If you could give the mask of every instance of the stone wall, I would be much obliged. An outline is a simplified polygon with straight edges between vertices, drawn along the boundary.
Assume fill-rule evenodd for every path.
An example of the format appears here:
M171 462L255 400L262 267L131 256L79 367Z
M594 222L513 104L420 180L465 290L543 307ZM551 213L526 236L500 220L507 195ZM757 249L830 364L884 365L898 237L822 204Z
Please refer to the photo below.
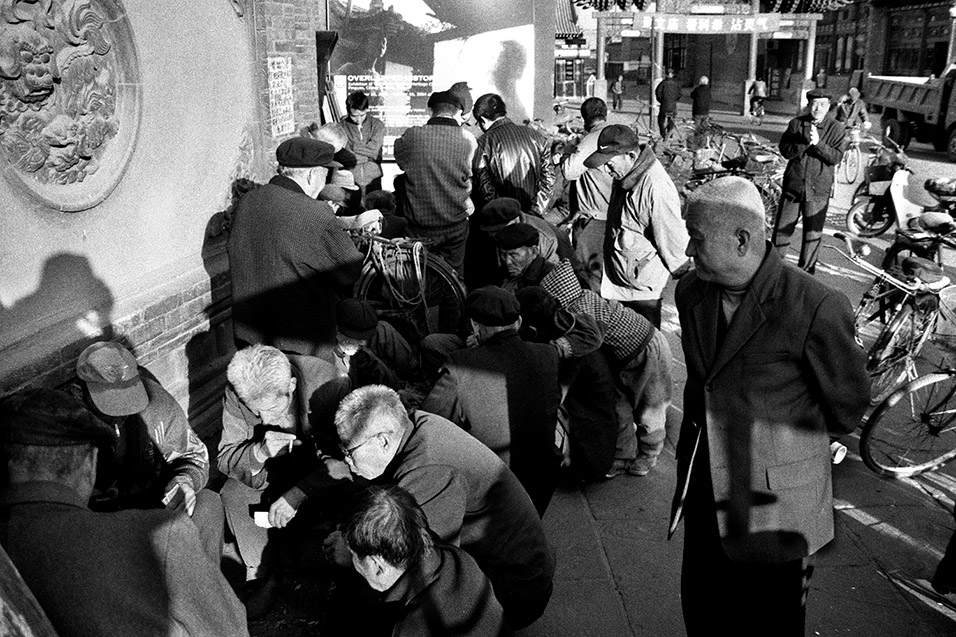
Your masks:
M222 222L236 179L267 180L274 172L273 148L290 134L272 134L267 58L285 55L291 62L294 128L318 118L314 31L325 29L325 1L190 0L92 0L89 9L103 16L105 48L87 33L88 48L62 51L65 44L39 21L27 44L59 55L61 82L31 87L26 80L0 81L6 104L22 104L23 122L0 115L1 200L4 208L0 228L0 395L30 385L57 385L71 378L78 352L94 340L113 339L125 343L179 400L202 436L216 430L225 366L233 351L230 320L230 292ZM102 120L89 125L86 138L71 138L48 108L44 92L84 83L96 89L98 82L114 84L85 109ZM31 163L33 147L19 143L33 129L42 130L49 156ZM100 54L111 76L84 74L75 60ZM0 46L10 46L24 22L0 21ZM99 141L96 163L84 156ZM44 184L37 175L44 170L51 177ZM57 3L65 11L77 8L71 3ZM22 2L19 11L32 10L33 5ZM76 181L83 165L89 173Z

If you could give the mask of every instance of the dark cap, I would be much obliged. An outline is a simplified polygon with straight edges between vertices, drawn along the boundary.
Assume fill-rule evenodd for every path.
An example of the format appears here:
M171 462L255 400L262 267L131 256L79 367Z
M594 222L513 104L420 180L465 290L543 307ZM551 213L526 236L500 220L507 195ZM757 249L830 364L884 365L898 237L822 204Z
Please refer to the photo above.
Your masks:
M323 141L297 136L286 140L279 145L276 150L276 158L279 165L289 167L299 167L308 168L320 166L327 166L332 162L335 151L333 146Z
M464 112L464 107L462 101L458 95L451 91L441 91L432 93L427 103L428 108L432 108L437 104L441 103L448 104L455 106Z
M463 112L468 113L470 112L473 106L473 99L471 93L471 89L466 81L461 81L453 84L448 92L450 92L457 96L463 107Z
M467 296L465 302L465 311L468 318L480 324L487 326L501 327L510 325L517 321L520 315L520 306L514 294L496 286L485 286L472 291Z
M0 444L10 443L43 446L66 446L90 443L95 445L112 442L115 436L114 429L93 415L79 399L63 391L41 388L18 391L0 400Z
M537 246L539 241L539 231L528 223L517 223L503 227L495 236L495 242L498 249L507 250L515 249L521 247L530 247Z
M136 360L126 348L116 342L97 342L86 348L79 356L76 367L77 376L85 382L94 405L102 413L111 416L123 416L142 412L147 407L149 400L144 386L140 377Z
M823 89L818 88L814 88L807 93L807 98L808 102L809 102L815 99L830 99L831 97L830 93Z
M502 229L514 220L519 218L522 211L520 202L516 199L508 197L502 197L491 200L483 207L479 213L479 225L480 229L488 232L496 232Z
M345 336L359 340L368 340L374 335L378 320L375 310L369 303L355 298L340 300L336 307L337 330Z
M596 168L602 166L614 157L640 148L640 141L638 136L629 126L618 124L613 124L602 129L599 137L597 150L585 159L585 166L589 168Z

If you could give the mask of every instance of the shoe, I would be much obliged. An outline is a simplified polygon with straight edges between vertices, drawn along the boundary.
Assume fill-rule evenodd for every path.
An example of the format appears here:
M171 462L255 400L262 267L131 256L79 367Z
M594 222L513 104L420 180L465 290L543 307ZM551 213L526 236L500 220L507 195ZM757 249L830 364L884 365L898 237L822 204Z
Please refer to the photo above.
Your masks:
M624 474L627 473L627 468L630 461L623 459L615 459L612 464L612 466L605 476L606 479L612 479Z
M246 593L244 596L243 602L246 608L247 620L251 621L262 617L269 611L275 602L278 595L279 585L279 581L277 577L268 577L267 579L261 580L253 580L246 583Z
M649 474L656 464L658 460L658 456L644 456L642 455L628 462L627 467L627 471L630 475L643 477Z

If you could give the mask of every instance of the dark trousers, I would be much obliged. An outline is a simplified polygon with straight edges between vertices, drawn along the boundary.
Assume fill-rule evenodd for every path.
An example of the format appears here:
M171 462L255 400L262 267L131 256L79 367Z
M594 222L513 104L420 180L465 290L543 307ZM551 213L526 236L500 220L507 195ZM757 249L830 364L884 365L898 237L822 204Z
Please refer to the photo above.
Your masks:
M469 222L465 220L460 223L450 227L436 230L409 225L408 232L410 237L429 239L428 251L443 258L456 273L460 279L464 280L464 263L465 249L469 231Z
M612 108L616 110L617 109L622 108L623 104L623 94L613 93L612 91Z
M730 634L746 637L770 635L785 637L804 637L807 593L813 569L812 557L779 563L757 563L732 561L726 555L721 544L715 514L712 508L709 515L692 515L689 511L684 520L685 532L681 582L681 602L687 637Z
M660 134L662 137L666 137L669 131L676 127L674 120L676 113L675 111L667 111L661 110L658 115L658 122Z
M798 262L799 267L812 274L815 270L829 202L829 195L813 197L801 196L785 193L778 210L772 241L783 258L787 252L798 220L802 215L803 231L803 241Z

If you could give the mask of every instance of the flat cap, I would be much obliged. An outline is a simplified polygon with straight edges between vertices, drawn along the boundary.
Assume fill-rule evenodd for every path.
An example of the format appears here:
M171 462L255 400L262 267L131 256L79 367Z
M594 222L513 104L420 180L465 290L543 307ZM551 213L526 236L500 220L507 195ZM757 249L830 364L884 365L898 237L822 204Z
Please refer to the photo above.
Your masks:
M147 407L149 400L144 386L139 374L137 361L126 348L115 342L101 341L88 346L79 356L76 367L77 376L85 382L91 398L96 408L104 414L111 416L123 416L142 412Z
M814 88L807 93L807 98L808 102L817 99L830 99L831 97L830 93L824 89L818 88Z
M22 444L42 446L70 446L90 443L95 445L111 443L116 435L113 428L93 415L85 406L81 400L63 391L40 388L18 391L0 400L0 444Z
M276 148L276 158L279 165L289 167L306 167L327 166L332 162L335 151L332 145L323 141L297 136L284 141Z
M602 129L598 139L598 149L584 160L585 166L589 168L596 168L602 166L614 157L640 148L640 141L638 136L629 126L618 124L612 124Z
M337 328L340 333L350 338L361 340L368 340L374 335L378 320L375 310L368 302L354 298L340 300L336 307Z
M539 231L528 223L516 223L503 227L495 236L495 242L498 249L507 250L515 249L521 247L530 247L537 246L539 241Z
M432 93L427 103L428 108L432 108L437 104L441 103L453 105L464 111L464 107L461 98L455 93L451 91L441 91Z
M465 302L465 311L468 318L482 325L499 327L513 324L520 317L520 306L514 294L496 286L486 286L474 290L467 295Z
M482 230L489 232L496 232L502 229L513 221L519 218L522 211L520 202L516 199L508 197L501 197L489 201L481 210L478 214L479 225Z

